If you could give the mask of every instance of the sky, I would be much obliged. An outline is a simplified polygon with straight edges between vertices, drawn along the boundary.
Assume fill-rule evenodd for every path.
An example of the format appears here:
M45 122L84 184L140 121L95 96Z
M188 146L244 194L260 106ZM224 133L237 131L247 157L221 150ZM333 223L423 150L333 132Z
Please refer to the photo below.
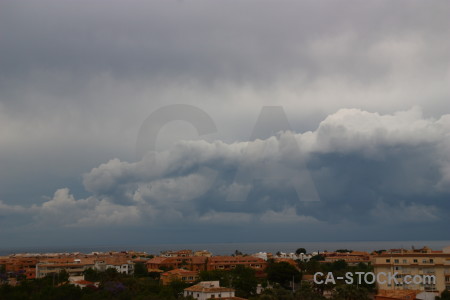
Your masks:
M411 240L450 240L450 18L449 1L254 1L183 0L140 1L58 0L24 1L5 0L0 2L0 247L76 245L144 245L162 243Z

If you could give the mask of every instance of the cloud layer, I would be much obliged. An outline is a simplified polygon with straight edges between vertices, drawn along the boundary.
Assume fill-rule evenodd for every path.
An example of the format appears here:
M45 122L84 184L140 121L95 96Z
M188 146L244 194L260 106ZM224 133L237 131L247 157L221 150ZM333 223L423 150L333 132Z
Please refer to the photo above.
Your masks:
M84 186L91 196L77 200L67 188L57 190L52 198L42 204L26 207L1 204L4 222L14 222L17 215L29 216L29 226L93 227L118 226L149 226L160 229L175 224L184 224L195 227L205 225L214 227L232 225L268 228L286 228L293 227L325 230L334 226L347 226L351 224L378 229L373 233L380 234L387 224L391 226L447 226L450 207L448 200L450 182L448 176L450 157L448 149L450 138L450 115L445 115L438 119L424 118L419 108L415 107L409 110L383 115L355 109L342 109L324 119L315 131L302 133L282 132L268 139L233 143L197 141L181 141L169 150L149 153L141 161L129 162L113 159L94 168L83 176ZM300 183L317 193L318 200L311 202L293 185L292 176L306 173L311 177L299 176L300 180L313 180ZM246 176L236 176L243 168Z

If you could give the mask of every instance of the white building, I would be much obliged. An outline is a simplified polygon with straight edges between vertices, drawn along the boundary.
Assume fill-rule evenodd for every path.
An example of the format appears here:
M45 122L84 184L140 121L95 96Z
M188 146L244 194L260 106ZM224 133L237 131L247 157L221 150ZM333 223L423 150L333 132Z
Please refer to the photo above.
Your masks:
M278 254L273 257L276 258L285 258L289 259L305 261L309 261L310 260L312 256L317 255L314 251L312 254L307 254L301 253L298 255L295 253L289 253L279 252ZM255 257L263 259L266 261L270 258L267 252L259 252L251 255Z
M191 296L195 299L201 300L205 300L215 298L228 298L235 297L235 290L231 288L220 287L219 281L203 281L198 284L185 289L184 290L184 297Z
M96 261L94 267L95 270L103 272L107 269L111 268L116 269L117 272L122 274L126 274L130 275L134 273L134 263L130 261L124 262L118 262L114 263L105 261Z
M268 254L265 252L259 252L254 254L251 256L263 259L266 261L268 260Z

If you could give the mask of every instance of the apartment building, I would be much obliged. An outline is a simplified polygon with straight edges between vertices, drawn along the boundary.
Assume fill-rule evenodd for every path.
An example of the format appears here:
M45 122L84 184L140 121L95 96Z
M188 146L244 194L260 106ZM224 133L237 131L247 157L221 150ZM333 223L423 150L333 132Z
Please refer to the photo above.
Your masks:
M10 273L21 274L25 275L27 279L35 278L35 271L36 265L38 261L35 257L17 256L12 256L10 257L0 257L0 266L3 266L6 273Z
M183 268L192 271L202 271L206 270L206 266L208 258L201 256L191 256L189 257L155 257L147 261L147 268L149 271L152 270L165 269L163 270L174 269L179 269Z
M416 291L406 290L381 290L378 294L374 296L374 300L412 300L416 299L417 293Z
M247 267L252 268L258 271L262 271L266 269L267 263L264 259L252 256L215 256L208 259L207 270L230 270L236 268L236 266L241 265Z
M365 252L355 251L351 251L353 252L347 252L343 253L339 252L326 252L320 253L320 254L325 257L324 262L328 262L345 261L348 265L353 266L357 265L360 263L364 263L369 264L371 261L371 257L369 253Z
M174 269L176 270L172 270L162 273L160 277L161 279L162 284L165 285L169 284L173 281L182 281L188 283L193 283L199 279L199 275L197 271L191 271L183 269Z
M41 278L53 273L57 274L63 270L65 270L71 277L82 276L84 271L90 268L102 272L108 269L116 269L117 273L128 274L134 274L134 263L125 256L120 256L106 255L104 256L90 256L68 260L67 258L51 259L36 264L36 278Z
M194 256L194 254L192 250L190 250L184 249L186 250L170 251L162 251L160 256L163 257L189 257Z
M53 274L58 274L64 270L71 276L82 276L84 271L90 268L94 268L94 264L79 263L76 262L72 263L38 263L36 266L36 278L42 278L48 275Z
M419 249L408 250L400 249L394 249L373 257L372 259L375 273L377 276L385 274L392 274L396 280L378 280L378 288L381 290L411 290L440 293L446 289L450 291L450 247L444 248L443 251L434 251L426 247ZM433 275L436 281L424 279L430 279ZM416 276L418 280L414 281L413 278Z

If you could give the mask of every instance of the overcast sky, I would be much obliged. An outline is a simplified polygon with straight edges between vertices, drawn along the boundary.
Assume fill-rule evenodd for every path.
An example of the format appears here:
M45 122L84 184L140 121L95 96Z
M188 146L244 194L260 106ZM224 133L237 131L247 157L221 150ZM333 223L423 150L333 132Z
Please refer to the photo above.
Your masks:
M176 1L5 1L0 2L0 247L27 246L209 242L381 240L450 240L450 3L446 1Z

